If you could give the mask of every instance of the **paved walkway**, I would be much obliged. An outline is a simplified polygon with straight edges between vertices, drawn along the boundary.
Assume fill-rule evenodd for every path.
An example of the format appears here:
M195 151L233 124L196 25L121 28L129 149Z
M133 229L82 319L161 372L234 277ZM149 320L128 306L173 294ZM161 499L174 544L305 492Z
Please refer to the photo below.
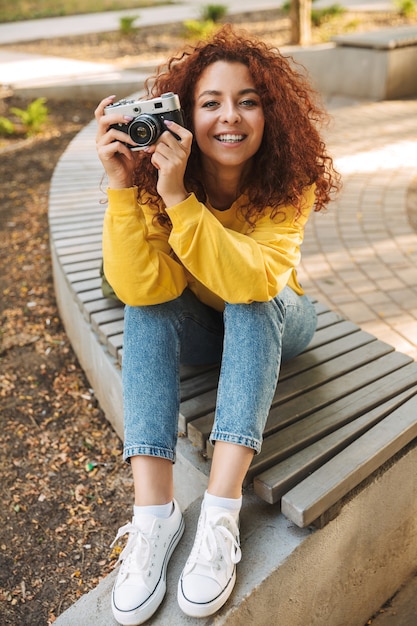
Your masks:
M373 103L348 102L334 98L327 103L334 120L327 131L328 144L344 182L344 188L337 201L333 203L326 214L316 214L308 225L300 274L303 283L308 292L376 336L415 358L417 354L417 235L409 219L417 223L417 97L405 100ZM44 20L23 25L0 25L0 44L24 38L40 38L42 32L67 35L99 29L108 30L109 14L88 19L54 18L53 27ZM393 605L373 621L374 626L415 626L417 613L417 579L414 579L394 600ZM40 57L31 67L24 58L0 50L0 83L10 82L3 77L16 77L18 68L22 82L33 78L34 67L47 67L47 59ZM206 1L198 0L183 6L164 8L164 20L159 16L157 23L167 22L184 11L191 17L190 11ZM86 66L76 61L68 70L68 78L76 81L80 75L88 78L97 68L93 67L82 73ZM233 1L234 10L253 7L253 0ZM141 16L163 15L160 8L140 12ZM113 67L101 66L100 72L114 78ZM275 2L259 2L256 7L276 5ZM66 65L61 59L61 72ZM80 31L81 25L89 30ZM41 31L45 25L49 31Z
M417 98L408 100L355 104L333 108L338 102L329 103L334 122L327 133L329 146L337 167L343 177L343 189L336 203L332 204L326 214L316 214L309 224L304 247L301 278L307 290L321 300L374 335L413 357L417 358L417 233L410 225L409 212L417 219ZM416 191L411 193L413 181Z

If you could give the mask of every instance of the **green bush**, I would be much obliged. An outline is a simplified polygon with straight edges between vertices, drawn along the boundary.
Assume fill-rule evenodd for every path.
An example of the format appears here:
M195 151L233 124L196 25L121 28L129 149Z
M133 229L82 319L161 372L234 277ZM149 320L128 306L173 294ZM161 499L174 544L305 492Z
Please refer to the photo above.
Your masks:
M128 36L132 34L137 30L134 26L134 22L138 19L139 15L135 15L133 16L124 16L120 17L119 21L120 31L124 36Z
M188 20L184 22L184 24L186 37L192 39L208 39L213 34L217 27L215 23L211 20L200 21L198 20Z
M223 5L217 5L211 4L202 7L201 14L201 18L198 20L186 20L184 23L186 37L192 39L209 39L217 29L217 24L227 13L227 7Z
M338 17L344 14L346 11L341 5L335 4L328 7L321 9L312 9L311 16L312 24L317 27L325 22L330 20L335 17Z
M45 105L47 99L41 97L31 102L25 110L17 107L11 107L10 112L19 118L25 130L27 136L32 136L39 132L47 121L49 113L47 108Z
M16 130L15 126L12 121L5 117L1 116L0 117L0 136L5 136L12 135L14 134Z
M394 0L394 4L399 14L403 17L410 18L417 10L417 6L415 0Z
M312 8L311 13L311 21L313 25L317 27L323 24L324 22L329 21L333 18L343 15L346 11L340 4L335 4L328 7L321 9L316 9ZM281 10L286 14L290 13L291 4L290 0L286 0L282 6L281 5ZM412 2L415 0L399 0L404 2L408 1Z
M220 21L227 13L227 7L223 5L217 4L210 4L203 7L201 13L201 17L202 21L206 22L210 21L215 23Z

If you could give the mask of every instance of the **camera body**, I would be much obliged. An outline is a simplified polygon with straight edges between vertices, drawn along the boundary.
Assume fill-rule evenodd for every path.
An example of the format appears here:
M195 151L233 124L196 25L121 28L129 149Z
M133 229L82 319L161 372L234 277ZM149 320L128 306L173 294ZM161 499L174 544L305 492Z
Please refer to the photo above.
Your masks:
M170 92L163 94L159 97L149 100L131 100L123 99L117 102L107 106L104 110L104 114L111 114L115 113L135 118L125 124L118 124L111 126L125 133L138 145L134 146L126 144L132 151L142 150L147 147L155 143L162 133L168 129L163 120L170 120L184 126L183 116L178 95Z

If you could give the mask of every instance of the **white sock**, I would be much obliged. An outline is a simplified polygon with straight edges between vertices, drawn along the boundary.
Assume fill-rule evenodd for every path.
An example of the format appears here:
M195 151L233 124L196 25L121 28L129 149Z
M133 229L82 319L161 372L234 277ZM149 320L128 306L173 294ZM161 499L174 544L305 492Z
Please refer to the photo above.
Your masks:
M155 505L143 506L133 505L133 512L135 517L143 515L152 515L159 518L165 519L169 518L172 512L173 508L173 501L163 505Z
M210 494L206 491L204 497L204 502L205 506L211 506L220 507L225 509L229 511L237 518L238 518L242 503L242 496L238 499L221 497Z

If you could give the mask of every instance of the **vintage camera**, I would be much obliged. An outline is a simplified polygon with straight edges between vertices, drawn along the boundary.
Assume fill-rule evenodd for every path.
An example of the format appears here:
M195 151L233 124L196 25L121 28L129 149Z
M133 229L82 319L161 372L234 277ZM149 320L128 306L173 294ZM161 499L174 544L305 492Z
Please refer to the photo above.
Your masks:
M113 125L113 127L127 134L138 145L134 146L126 144L131 150L136 151L141 150L155 143L162 133L168 129L163 120L170 120L184 126L184 122L178 95L169 92L163 94L159 97L149 100L128 100L124 99L105 107L105 114L119 113L125 116L129 116L134 118L130 123Z

